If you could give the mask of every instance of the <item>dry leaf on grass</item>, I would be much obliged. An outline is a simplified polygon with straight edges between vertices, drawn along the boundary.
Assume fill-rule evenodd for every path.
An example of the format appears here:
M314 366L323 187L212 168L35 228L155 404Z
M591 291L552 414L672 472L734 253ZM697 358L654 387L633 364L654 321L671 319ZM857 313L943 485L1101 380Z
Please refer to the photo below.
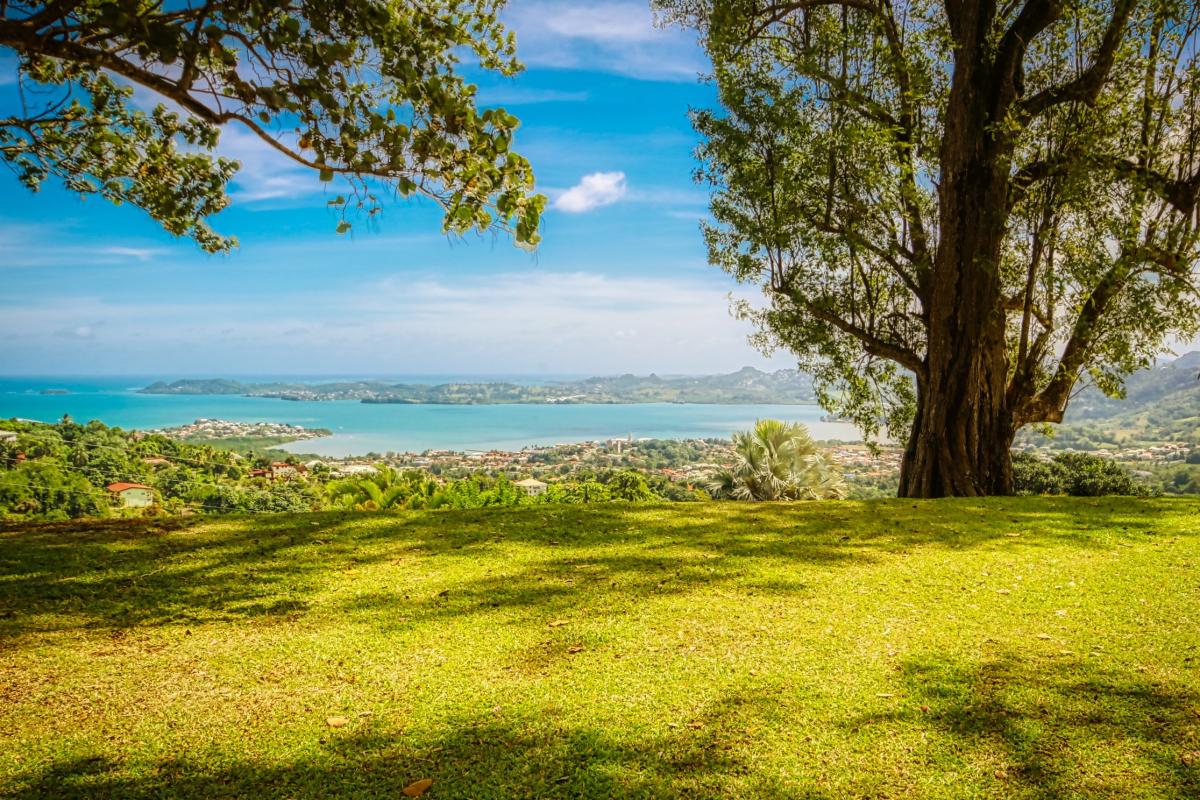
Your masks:
M326 722L330 727L339 728L343 727L348 724L348 719L343 716L331 716L326 719Z
M404 795L408 797L420 797L431 787L433 783L432 779L425 778L414 782L407 786L402 790Z
M570 624L570 620L555 620L548 623L548 626L552 628L559 627Z
M575 645L568 648L567 653L574 654L582 652L585 648L581 645Z

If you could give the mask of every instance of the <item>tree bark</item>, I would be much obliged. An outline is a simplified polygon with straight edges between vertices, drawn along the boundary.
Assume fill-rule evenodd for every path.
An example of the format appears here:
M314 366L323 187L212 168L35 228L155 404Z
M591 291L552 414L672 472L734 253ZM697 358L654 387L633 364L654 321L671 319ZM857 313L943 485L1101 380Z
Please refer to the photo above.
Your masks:
M984 56L984 33L991 23L987 12L977 8L963 18L975 22L957 30L958 44L940 156L939 215L940 238L927 284L928 340L924 373L918 380L917 412L902 466L899 495L906 497L976 496L1013 493L1010 447L1016 429L1007 394L1009 372L1003 287L999 270L1001 249L1006 229L1012 143L994 122L1005 118L1018 94L1019 79Z
M955 200L956 220L942 220L943 236L930 288L933 299L924 375L918 381L917 411L901 471L900 495L906 497L976 496L1012 494L1013 488L1010 450L1016 427L1008 393L1009 358L1006 345L1002 287L997 270L1001 230L995 230L986 180L974 173L961 182Z
M997 368L1004 359L962 347L947 360L947 368L940 373L936 388L919 389L917 414L904 456L900 478L899 497L930 497L1007 495L1013 493L1013 475L1010 449L1015 432L1012 414L1005 401L1003 386L997 387Z

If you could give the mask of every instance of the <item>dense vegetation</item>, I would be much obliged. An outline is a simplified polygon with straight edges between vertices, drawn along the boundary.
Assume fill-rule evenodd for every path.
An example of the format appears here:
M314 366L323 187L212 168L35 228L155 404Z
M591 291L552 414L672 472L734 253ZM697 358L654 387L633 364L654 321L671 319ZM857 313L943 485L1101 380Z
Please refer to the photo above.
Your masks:
M1152 493L1150 486L1139 480L1126 468L1110 460L1083 453L1057 453L1048 459L1034 453L1021 453L1013 457L1015 492L1024 495L1067 495L1079 497L1097 497L1110 495L1145 496Z
M0 725L0 793L18 800L197 798L399 798L414 781L433 780L426 798L920 798L924 800L1090 798L1162 800L1200 797L1200 671L1196 666L1200 506L1195 501L1019 498L978 501L566 506L388 514L338 513L29 525L0 530Z
M17 437L0 441L0 517L70 518L153 513L299 512L335 508L370 510L405 508L472 508L537 504L661 500L690 501L709 498L705 493L656 475L647 476L631 469L583 469L548 484L544 493L533 497L514 485L509 475L480 473L444 478L416 470L398 472L381 464L373 475L339 478L322 464L308 471L293 454L270 453L244 456L211 445L184 442L161 435L124 431L95 421L82 425L66 419L55 425L27 422L0 422L0 430L14 431ZM123 509L105 488L115 482L139 483L153 488L156 502L149 509Z
M576 455L585 460L598 462L592 466L599 466L601 459L605 465L644 470L684 467L728 458L730 443L728 439L709 438L685 440L665 439L634 440L623 445L619 453L613 454L610 447L602 456L592 453L583 445L557 445L553 449L534 453L531 457L531 463L542 464L551 469L569 470L572 466L561 463L563 459Z
M494 476L480 473L456 480L442 481L421 470L399 472L381 464L373 475L334 481L327 486L331 506L362 511L406 509L462 509L570 503L600 503L612 501L638 502L654 500L690 500L707 499L706 495L679 487L675 493L664 488L661 494L652 490L644 475L632 470L625 470L576 474L569 480L545 484L543 493L531 496L504 475Z
M327 510L457 509L552 504L707 500L711 497L745 500L794 500L883 497L895 492L895 473L846 471L818 449L801 427L764 420L754 430L734 435L734 448L719 440L655 440L632 442L618 453L566 446L531 456L527 469L490 470L473 467L392 468L379 461L373 474L341 476L320 460L302 464L303 457L263 448L270 440L197 442L63 419L60 423L0 422L0 430L17 434L0 440L0 517L54 519L152 514L297 512ZM1194 464L1160 465L1134 476L1126 466L1083 454L1019 455L1015 461L1016 489L1021 494L1126 495L1200 493L1200 452L1194 451ZM126 509L105 487L119 481L151 486L155 501L150 508ZM547 485L533 497L515 482L531 473Z
M187 509L210 512L249 511L305 511L320 507L320 492L316 487L292 481L273 484L252 478L251 472L270 463L268 458L245 458L209 445L185 443L163 436L110 428L96 421L80 425L66 418L55 425L24 422L3 422L0 429L17 432L17 438L0 442L0 515L48 517L108 516L118 508L104 487L112 483L127 482L149 485L155 490L158 511L177 512Z

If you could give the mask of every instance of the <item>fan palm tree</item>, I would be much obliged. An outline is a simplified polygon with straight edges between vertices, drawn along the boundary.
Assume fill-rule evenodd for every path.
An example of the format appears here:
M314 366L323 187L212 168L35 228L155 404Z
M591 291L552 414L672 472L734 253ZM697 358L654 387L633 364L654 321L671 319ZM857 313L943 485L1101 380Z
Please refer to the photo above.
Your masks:
M732 437L736 460L732 467L719 469L710 474L707 484L710 493L717 498L760 501L782 500L835 499L846 497L847 487L834 462L817 449L804 425L766 419L758 420L752 430L735 432Z

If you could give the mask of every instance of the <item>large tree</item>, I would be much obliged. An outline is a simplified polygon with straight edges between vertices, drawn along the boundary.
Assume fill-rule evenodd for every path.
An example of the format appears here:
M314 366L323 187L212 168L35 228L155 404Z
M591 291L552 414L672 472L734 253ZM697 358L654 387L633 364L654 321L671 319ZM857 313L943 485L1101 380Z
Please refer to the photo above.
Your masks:
M1197 199L1200 192L1200 36L1200 6L1186 0L685 0L658 0L668 18L696 26L710 55L722 109L693 114L703 142L699 175L715 188L706 234L711 260L742 280L763 285L767 307L741 309L759 322L763 345L789 347L818 378L824 402L874 433L885 420L894 436L908 436L899 492L906 496L1006 494L1012 491L1010 444L1021 426L1058 422L1081 380L1119 394L1123 376L1149 361L1172 336L1189 337L1197 331Z
M227 250L235 241L214 233L205 220L227 204L226 186L239 165L214 153L222 126L241 125L278 153L315 171L326 182L339 177L347 189L327 201L340 213L339 233L349 229L353 215L375 216L389 195L422 195L442 206L446 232L505 228L522 244L536 244L544 197L532 195L533 177L528 162L509 148L518 121L502 109L477 109L474 87L458 73L462 57L470 57L481 69L512 76L518 69L513 38L496 19L504 0L187 0L171 3L148 0L59 0L31 3L0 1L0 48L16 52L20 101L14 114L0 118L0 156L32 190L54 175L70 190L139 206L174 234L190 236L209 252ZM136 87L156 104L151 111L131 101Z

